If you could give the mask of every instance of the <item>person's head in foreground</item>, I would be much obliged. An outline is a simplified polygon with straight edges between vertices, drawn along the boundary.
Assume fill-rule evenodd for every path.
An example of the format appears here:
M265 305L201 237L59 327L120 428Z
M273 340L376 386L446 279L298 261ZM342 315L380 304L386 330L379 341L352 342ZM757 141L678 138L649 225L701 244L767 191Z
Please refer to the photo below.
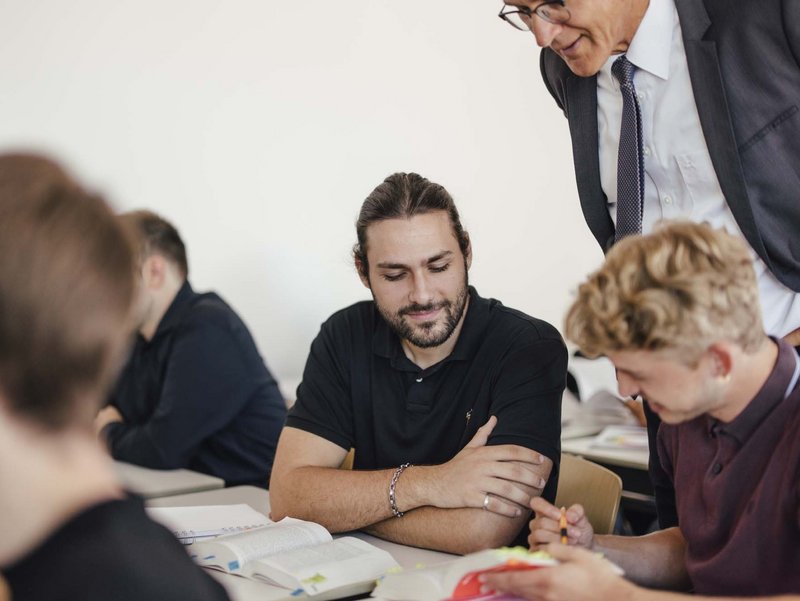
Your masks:
M120 224L103 201L81 189L60 167L45 158L29 155L0 155L0 452L1 474L14 479L0 483L4 521L19 513L13 529L4 528L0 543L0 567L29 550L65 517L87 503L89 495L96 497L122 494L101 475L82 468L97 467L103 458L92 432L92 422L107 388L123 360L134 290L132 249ZM64 506L57 512L43 507L58 502ZM25 517L27 513L39 519L36 523Z
M30 155L0 155L0 401L4 423L30 429L32 435L44 434L56 439L60 434L89 427L108 385L124 357L125 329L129 319L134 291L133 253L127 235L103 200L82 190L60 167L46 159Z
M580 504L568 508L568 546L560 544L560 509L539 498L532 500L531 547L542 547L564 563L554 569L486 577L486 586L532 599L649 598L650 592L633 584L713 595L730 594L752 595L796 592L786 574L774 579L797 559L800 546L800 512L798 508L796 476L784 474L797 460L796 436L784 437L786 425L800 423L796 390L797 358L792 347L766 337L761 322L755 278L749 253L742 240L704 224L679 222L664 224L650 235L626 238L611 249L603 266L582 283L566 319L566 334L588 357L608 356L617 368L620 394L644 397L664 421L659 434L659 457L675 482L681 526L642 537L596 536ZM758 557L770 554L755 539L762 528L769 528L771 544L790 557L759 566ZM771 445L786 444L795 450L776 460ZM598 553L625 569L625 578L620 577ZM773 530L768 514L778 516Z
M110 459L94 436L93 421L127 353L135 291L135 255L126 230L103 200L83 189L54 162L35 155L0 155L0 571L14 599L161 599L225 599L223 590L193 565L169 531L148 521L141 500L128 497L118 482Z

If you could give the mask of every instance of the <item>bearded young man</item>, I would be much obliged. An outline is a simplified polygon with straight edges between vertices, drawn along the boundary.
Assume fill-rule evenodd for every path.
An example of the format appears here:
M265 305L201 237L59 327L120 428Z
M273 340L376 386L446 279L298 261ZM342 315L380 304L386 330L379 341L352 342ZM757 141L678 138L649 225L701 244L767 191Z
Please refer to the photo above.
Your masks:
M467 282L473 253L452 198L443 187L413 173L395 173L378 186L364 201L356 226L358 242L353 250L358 274L375 300L358 303L332 315L313 343L298 394L278 444L270 491L273 520L287 515L315 521L336 532L360 529L398 543L459 553L526 540L529 499L540 494L552 501L555 495L560 451L560 403L566 375L567 353L560 335L553 326L480 296ZM351 448L355 449L354 470L337 470Z

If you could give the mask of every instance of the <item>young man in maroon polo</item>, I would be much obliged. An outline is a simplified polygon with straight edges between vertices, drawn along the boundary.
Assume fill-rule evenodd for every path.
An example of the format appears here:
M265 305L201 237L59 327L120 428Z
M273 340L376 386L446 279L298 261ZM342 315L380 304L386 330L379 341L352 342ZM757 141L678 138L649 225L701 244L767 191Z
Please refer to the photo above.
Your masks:
M780 598L800 600L800 361L795 350L784 341L765 336L761 322L757 289L749 252L739 239L705 225L675 222L647 236L626 238L609 252L605 264L582 285L566 320L566 334L589 356L607 355L616 366L621 394L644 397L664 421L658 433L659 454L664 470L675 485L679 526L641 537L595 536L580 504L568 508L568 546L553 543L559 540L559 510L542 499L532 499L531 547L544 547L564 563L553 569L488 577L485 585L536 600L611 599L663 600L685 598L681 593L646 590L637 586L695 592L692 598L788 596ZM597 552L624 568L626 580L615 574Z

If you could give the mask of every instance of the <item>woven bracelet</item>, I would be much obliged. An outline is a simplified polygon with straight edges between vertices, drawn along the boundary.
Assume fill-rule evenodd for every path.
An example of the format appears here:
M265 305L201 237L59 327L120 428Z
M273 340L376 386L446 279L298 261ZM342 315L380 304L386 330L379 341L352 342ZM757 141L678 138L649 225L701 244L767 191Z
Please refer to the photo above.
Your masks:
M404 463L397 468L394 473L391 480L388 493L390 505L393 515L398 518L403 517L405 513L399 510L396 503L395 489L398 479L405 469L413 465L409 463Z

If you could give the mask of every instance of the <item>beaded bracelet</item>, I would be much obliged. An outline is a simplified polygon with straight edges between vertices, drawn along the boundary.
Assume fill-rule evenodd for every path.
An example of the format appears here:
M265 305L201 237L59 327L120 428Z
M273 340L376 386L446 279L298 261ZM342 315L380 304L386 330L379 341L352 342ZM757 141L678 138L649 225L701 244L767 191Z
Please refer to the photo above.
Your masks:
M391 509L394 516L395 517L399 518L404 516L405 512L400 511L397 506L396 501L395 490L398 479L405 469L412 465L409 463L404 463L397 468L394 473L390 482L388 495Z

